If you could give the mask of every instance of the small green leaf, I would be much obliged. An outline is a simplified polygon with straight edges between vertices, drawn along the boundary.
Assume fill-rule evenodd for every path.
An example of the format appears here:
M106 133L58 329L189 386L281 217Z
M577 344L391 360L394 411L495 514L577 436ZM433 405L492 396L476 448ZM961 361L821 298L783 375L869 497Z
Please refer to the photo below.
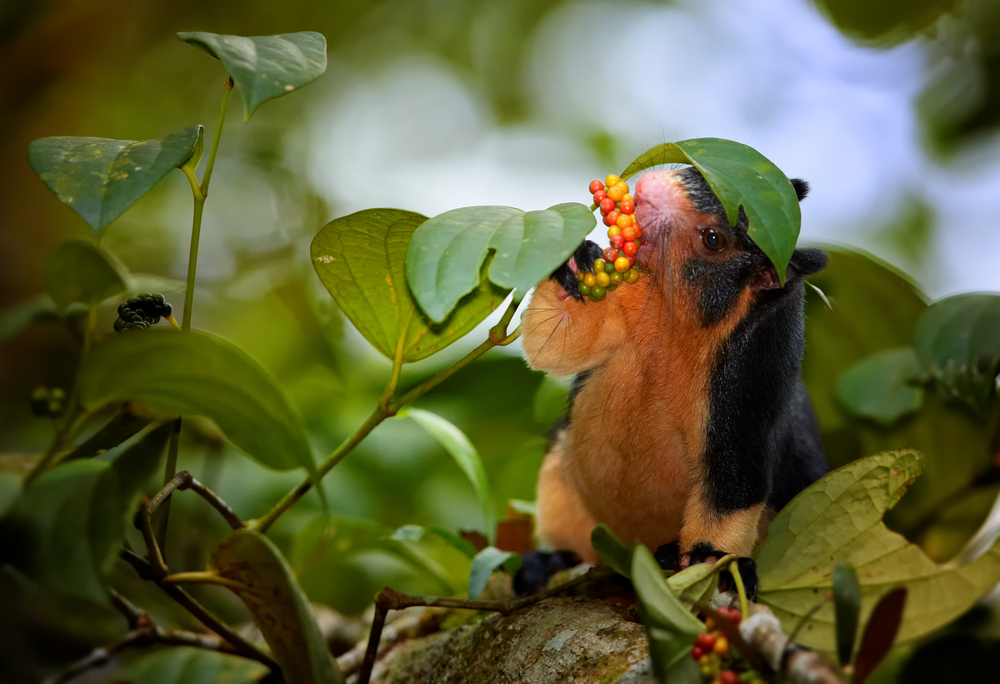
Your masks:
M1000 358L1000 295L988 294L972 294L951 297L932 304L918 322L913 344L917 359L934 379L943 385L954 396L969 400L978 407L984 408L988 397L994 391Z
M537 502L518 499L508 499L508 505L511 509L520 514L529 515L533 517L537 517Z
M904 610L907 602L907 588L900 587L888 592L876 605L866 626L861 640L855 665L853 683L863 684L874 671L892 648L902 622Z
M125 445L109 451L99 459L78 460L59 465L41 475L26 488L0 523L0 536L5 542L0 548L0 565L7 561L45 589L100 603L106 602L105 573L114 556L135 498L152 473L162 453L170 429L152 431L134 445Z
M302 467L314 470L313 456L299 417L271 375L248 355L221 338L202 332L178 332L166 329L152 329L110 336L95 346L82 364L79 372L80 400L86 409L95 410L110 404L134 401L167 416L200 415L213 419L235 446L265 466L280 470Z
M199 32L182 32L177 34L178 38L203 50L223 63L241 93L244 105L245 122L249 120L254 111L264 102L290 93L308 84L323 74L327 68L326 39L322 34L315 32L301 32L267 36L247 37Z
M921 35L945 14L952 11L958 0L913 0L878 3L859 2L855 0L814 0L814 5L845 35L868 46L887 48L913 39Z
M775 517L756 559L760 584L758 601L767 605L789 630L831 589L835 562L850 563L857 571L860 586L862 620L889 588L903 586L909 591L907 618L900 628L899 643L907 643L933 631L959 617L1000 582L1000 542L995 542L986 552L966 564L937 565L922 550L880 522L886 511L896 504L923 470L923 457L913 450L898 450L864 458L837 469L803 491ZM826 606L815 614L798 638L805 645L832 653L835 649L834 607Z
M641 155L622 172L621 179L627 179L645 169L658 165L676 163L691 164L700 171L724 207L730 224L736 226L741 205L749 219L748 235L761 249L776 267L780 282L784 285L788 264L794 251L800 228L801 216L796 191L787 177L771 162L753 148L737 142L715 138L699 138L673 143L665 143L652 148Z
M923 404L924 388L912 384L921 380L924 376L911 347L897 347L873 355L853 365L840 376L836 386L837 398L852 414L873 419L885 425L890 425L902 417L918 411Z
M396 540L417 542L422 540L427 534L439 537L471 559L475 557L477 553L472 543L454 532L438 526L426 527L410 524L401 526L390 537Z
M118 680L146 684L256 684L269 672L264 665L241 657L190 647L173 647L155 651L143 650L129 659L124 671L117 675Z
M833 577L833 590L836 626L837 652L840 665L844 666L850 663L857 634L861 597L861 592L856 571L849 563L835 563Z
M633 552L635 544L626 544L605 524L599 522L591 533L591 542L593 547L600 555L605 564L619 574L630 578Z
M253 530L237 530L214 551L210 566L218 575L233 583L227 586L245 603L281 668L284 681L290 684L342 684L344 680L329 652L311 607L300 587L291 568L275 545L265 536Z
M697 604L707 602L715 592L718 585L719 573L711 563L697 563L667 578L666 582L669 589L680 597L684 597Z
M484 206L462 208L443 213L424 222L415 232L406 257L406 272L410 287L421 308L434 321L444 321L462 298L482 284L484 266L490 281L507 290L517 289L519 298L563 263L581 243L597 222L592 213L584 204L568 203L553 206L543 211L524 212L510 207Z
M46 288L60 310L65 310L68 305L78 302L88 306L93 306L126 290L129 277L127 270L110 254L101 248L88 242L75 240L62 243L53 248L47 257L45 267Z
M393 359L402 336L402 362L412 362L425 358L453 343L469 332L501 304L507 292L485 281L473 283L474 292L465 297L458 308L443 323L433 323L416 305L406 281L406 253L414 233L427 218L417 213L395 209L370 209L336 219L324 227L312 241L311 254L314 267L324 285L348 318L368 341L387 358Z
M466 435L457 427L445 419L431 412L414 408L405 408L397 414L399 418L409 418L413 420L436 439L454 459L472 484L483 509L487 538L494 539L496 525L496 519L493 501L485 469L479 454Z
M95 237L100 237L105 227L115 220L174 169L182 165L194 152L203 134L203 127L199 125L173 133L163 138L138 142L96 138L66 137L50 137L33 141L28 148L29 163L34 171L57 197L80 215L91 227Z
M689 607L684 605L670 588L664 578L662 570L650 551L643 545L637 544L632 552L631 577L639 600L646 614L653 625L676 633L693 636L704 630L704 624L693 615Z
M71 460L94 457L130 439L148 426L152 418L136 416L124 410L61 458L63 462Z
M503 566L511 576L515 575L521 566L521 558L517 553L502 551L490 545L481 551L473 559L469 577L468 594L469 598L477 598L481 594L494 570Z

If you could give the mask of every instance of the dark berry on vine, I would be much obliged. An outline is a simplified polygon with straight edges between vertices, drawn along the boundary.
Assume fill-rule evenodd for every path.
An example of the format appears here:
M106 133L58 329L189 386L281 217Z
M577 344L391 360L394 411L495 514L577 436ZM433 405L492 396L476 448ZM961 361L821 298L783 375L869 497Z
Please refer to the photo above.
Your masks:
M161 307L161 315L164 317L168 317L172 315L172 305L168 303L163 303Z

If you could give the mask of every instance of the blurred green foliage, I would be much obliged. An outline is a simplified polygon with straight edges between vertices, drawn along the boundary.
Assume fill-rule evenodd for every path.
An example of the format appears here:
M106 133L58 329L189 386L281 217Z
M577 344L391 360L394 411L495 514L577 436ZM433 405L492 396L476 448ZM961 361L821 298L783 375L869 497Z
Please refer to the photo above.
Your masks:
M222 78L216 64L177 42L174 32L194 29L252 36L307 29L323 32L329 42L330 73L295 97L271 102L244 128L238 112L230 113L206 225L196 325L235 342L275 376L302 415L315 453L327 454L363 422L384 388L390 367L344 319L309 266L308 245L321 226L342 213L306 182L300 132L310 112L399 55L425 54L444 61L488 103L495 120L504 126L526 121L532 114L525 73L533 31L563 0L396 0L270 3L112 0L98 5L76 0L0 3L0 162L7 171L0 195L0 312L43 290L44 259L52 245L68 237L88 237L87 226L57 202L31 173L25 154L29 141L57 133L143 140L215 119ZM874 352L909 344L927 299L905 275L863 255L837 252L829 269L812 280L831 297L833 311L811 293L805 372L833 466L888 448L911 446L927 454L927 474L888 516L886 523L920 543L932 558L946 561L962 548L997 496L995 431L980 417L929 392L921 411L887 427L852 416L838 403L834 389L841 372ZM437 578L384 540L403 524L481 529L485 519L473 488L444 448L411 421L387 421L322 482L328 508L312 493L277 522L269 534L292 562L309 597L346 612L361 612L383 584L418 595L455 588L467 579L462 553L429 534L407 550L455 574ZM931 81L918 104L930 150L953 151L1000 123L996 1L967 2L953 15L954 2L890 3L901 15L872 12L868 3L817 2L847 34L879 45L925 35L932 43ZM567 387L529 371L514 350L495 350L430 392L417 404L460 426L482 457L499 515L509 499L531 500L551 421L561 413ZM73 597L36 594L18 574L0 570L0 679L19 683L121 635L121 617L106 607ZM45 315L12 337L0 330L0 508L24 462L45 450L52 425L31 415L28 398L35 385L69 388L81 342L43 301L36 304ZM175 172L107 230L102 245L135 272L183 278L190 206L185 178ZM299 472L274 472L244 457L208 421L188 420L181 437L180 464L221 495L245 519L260 516L302 478ZM229 530L191 494L174 498L166 554L179 568L202 568ZM906 214L880 231L896 253L918 266L930 245L935 223L928 209L916 200ZM197 623L119 562L112 570L112 583L163 621L194 629ZM421 382L481 341L475 333L452 349L404 369L402 387ZM198 588L191 592L229 621L250 618L240 601L222 592ZM582 142L599 169L615 156L618 142L601 130ZM98 311L98 329L109 330L116 314L110 304ZM933 643L916 652L927 659L943 647ZM133 547L142 546L135 530L125 530ZM993 653L996 642L983 642L982 653ZM961 51L968 40L982 49Z

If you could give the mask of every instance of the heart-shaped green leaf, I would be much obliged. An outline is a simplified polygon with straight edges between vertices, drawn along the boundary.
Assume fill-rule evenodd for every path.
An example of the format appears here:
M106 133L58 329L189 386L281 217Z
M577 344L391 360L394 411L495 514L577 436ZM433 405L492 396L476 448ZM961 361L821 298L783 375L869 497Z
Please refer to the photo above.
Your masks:
M44 473L26 487L0 524L0 536L5 542L0 548L0 564L9 563L46 589L97 602L106 601L105 573L120 542L125 520L135 498L157 465L169 435L169 426L151 431L135 444L112 449L96 459L77 460L62 464Z
M189 647L172 647L152 652L144 650L128 661L128 665L119 677L124 681L146 684L256 684L269 670L260 663L237 656Z
M91 227L95 237L100 237L105 227L117 218L149 191L173 169L182 165L195 151L203 134L203 127L199 125L173 133L163 138L138 142L96 138L70 137L50 137L33 141L28 148L29 163L34 171L57 197L80 215Z
M424 222L414 233L406 258L406 272L412 292L423 311L434 321L444 321L463 297L482 284L484 263L492 252L493 258L486 265L488 279L505 290L516 289L518 299L568 259L596 224L593 214L584 204L568 203L554 206L542 211L523 212L509 207L483 206L462 208L443 213Z
M897 641L904 644L931 632L960 616L1000 581L1000 543L995 543L983 555L963 565L938 565L900 535L887 529L881 520L886 510L895 505L923 470L923 456L912 450L897 450L864 458L835 470L799 494L774 519L756 559L760 584L758 601L770 607L788 631L831 589L835 562L848 562L856 569L860 585L862 620L870 613L878 600L891 588L905 586L909 593L906 616ZM818 611L798 637L802 644L832 653L835 648L834 608L828 605Z
M923 404L924 388L914 384L924 378L923 374L911 347L897 347L873 355L855 364L841 375L836 386L837 398L853 415L875 419L885 425L890 425L903 416L918 411Z
M290 93L308 84L323 74L327 68L326 39L322 34L315 32L301 32L267 36L247 37L199 32L183 32L177 34L179 39L200 48L223 63L241 93L244 105L245 122L249 120L254 111L264 102Z
M299 417L272 376L247 354L223 339L206 333L153 329L118 334L101 341L84 360L79 372L80 400L87 409L94 410L109 404L133 401L169 416L200 415L213 419L234 445L265 466L281 470L302 467L314 470L313 456Z
M247 606L282 670L283 680L289 684L342 684L344 680L330 655L312 609L301 589L291 568L275 545L265 536L253 530L236 530L213 554L210 567L218 575L228 581L227 585Z
M314 267L322 282L348 318L369 342L387 358L393 359L400 343L403 363L420 360L448 346L469 332L501 304L508 292L483 280L477 279L459 307L441 323L433 323L416 305L406 281L406 254L412 238L426 217L416 213L397 209L370 209L336 219L324 227L313 240L311 252Z
M749 222L748 235L761 249L774 265L783 286L785 280L787 267L794 251L800 228L801 216L797 194L789 179L771 162L754 149L741 143L717 138L698 138L674 143L665 143L652 148L638 157L622 172L621 177L626 179L645 169L655 166L674 163L691 164L700 171L722 204L731 225L737 224L741 205L746 213Z
M982 408L995 385L1000 359L1000 295L988 294L970 294L947 298L931 305L918 322L913 344L917 359L931 375L955 396L968 400Z
M126 269L111 255L103 249L88 242L75 240L62 243L53 248L46 259L45 270L46 288L61 311L71 304L79 302L91 307L110 297L126 292L129 275Z
M626 577L630 576L633 552L635 544L625 544L606 524L600 523L595 526L591 536L592 547L598 552L605 564L619 574Z
M485 469L479 454L466 435L452 423L432 412L413 408L404 408L397 416L401 418L409 418L413 420L436 439L454 459L472 484L483 510L487 538L493 540L496 529L496 518L492 496Z

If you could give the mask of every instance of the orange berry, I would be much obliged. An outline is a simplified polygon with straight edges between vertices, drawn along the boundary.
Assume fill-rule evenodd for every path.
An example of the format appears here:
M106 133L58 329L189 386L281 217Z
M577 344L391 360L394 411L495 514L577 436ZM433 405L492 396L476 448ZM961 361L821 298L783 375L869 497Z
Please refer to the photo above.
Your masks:
M623 253L624 251L624 256L629 257L633 257L637 254L639 247L634 241L626 241L622 248Z
M604 271L601 271L595 275L595 281L598 286L606 288L611 281L609 274Z
M620 214L617 210L609 212L605 217L605 221L606 225L610 226L616 224Z
M611 237L615 235L621 235L622 231L617 225L614 225L609 228L608 232L608 236Z
M584 277L582 282L587 286L592 288L596 283L596 279L594 273L586 273Z
M625 181L620 181L614 185L618 187L622 188L622 199L624 199L624 196L629 194L629 187Z
M621 213L630 215L634 214L635 208L633 202L629 200L625 200L624 197L621 201L620 208Z
M615 260L614 265L615 270L622 273L628 271L631 265L627 257L620 257Z
M631 227L631 220L629 215L624 214L620 214L616 220L616 224L618 227L623 229L623 236L625 229Z
M638 237L637 232L635 226L629 225L622 228L622 237L628 242L634 241Z
M622 199L623 202L627 201L629 202L633 202L634 204L634 199L632 195L630 194L626 194Z
M620 182L621 178L614 174L611 174L606 177L605 181L605 185L608 187L614 186L616 184Z
M612 185L607 190L607 197L617 202L621 200L626 193L622 188L621 185Z
M723 656L729 654L729 643L725 636L720 636L716 641L713 647L713 651L717 654Z

